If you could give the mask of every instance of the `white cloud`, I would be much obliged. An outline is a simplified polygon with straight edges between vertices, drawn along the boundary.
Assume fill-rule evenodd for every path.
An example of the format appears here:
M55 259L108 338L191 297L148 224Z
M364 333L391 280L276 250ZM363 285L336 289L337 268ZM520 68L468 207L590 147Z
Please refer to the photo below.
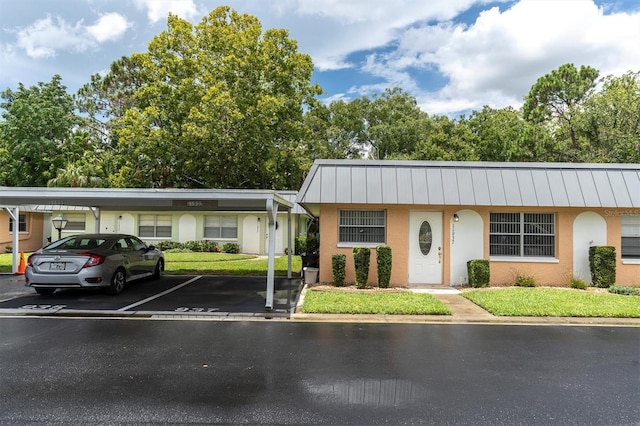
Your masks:
M393 83L400 82L405 89L419 82L397 80L394 76L408 77L410 69L439 70L448 80L447 85L436 93L423 93L409 89L421 102L421 107L430 112L452 113L472 108L479 109L485 104L500 108L509 105L519 107L536 79L565 63L573 63L577 66L588 65L600 70L602 75L615 74L640 69L640 13L619 13L607 15L591 1L521 1L505 11L494 8L482 12L471 26L447 22L418 26L402 33L397 42L398 48L376 58L376 63L367 62L363 70Z
M127 30L131 25L124 16L114 12L108 13L101 16L94 25L87 27L87 30L95 40L99 42L112 41L119 39Z
M29 26L12 30L16 35L16 46L25 50L28 56L35 59L55 57L60 51L79 52L84 52L91 48L95 48L98 43L115 40L121 37L130 25L125 18L116 13L109 13L100 17L94 25L86 26L82 20L72 24L59 17L53 17L49 15L45 18L37 20Z
M387 0L279 0L272 2L258 2L242 1L242 5L247 12L259 17L266 28L275 27L287 28L294 39L299 42L300 51L310 54L313 58L315 67L319 70L334 70L355 67L347 58L352 53L380 48L396 41L402 31L416 22L451 19L478 1L474 0L427 1L421 0L400 0L392 2Z
M193 0L134 0L137 7L147 11L147 16L151 23L155 23L166 20L169 13L179 16L184 19L191 19L195 17L199 14L198 9Z
M54 18L47 16L46 18L37 20L30 26L16 30L17 38L17 46L25 50L28 56L35 58L48 58L56 56L58 50L67 50L79 52L86 50L92 43L92 41L83 36L84 31L80 21L73 26L60 18Z

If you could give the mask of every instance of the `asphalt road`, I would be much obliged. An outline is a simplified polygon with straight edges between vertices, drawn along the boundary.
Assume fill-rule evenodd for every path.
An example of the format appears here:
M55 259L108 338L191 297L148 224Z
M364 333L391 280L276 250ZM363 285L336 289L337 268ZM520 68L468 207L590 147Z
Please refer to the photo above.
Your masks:
M620 327L323 323L305 323L285 321L175 321L128 319L21 318L0 318L0 424L142 424L371 424L538 425L640 425L640 328Z

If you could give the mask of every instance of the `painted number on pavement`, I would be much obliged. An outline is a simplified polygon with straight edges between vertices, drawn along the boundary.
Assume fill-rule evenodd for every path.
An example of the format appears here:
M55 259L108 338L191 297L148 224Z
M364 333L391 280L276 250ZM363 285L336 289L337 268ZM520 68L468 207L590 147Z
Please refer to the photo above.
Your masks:
M191 307L180 307L175 309L176 312L214 312L219 311L219 308L211 308Z
M25 305L21 306L21 309L44 310L55 310L62 309L66 307L66 305L55 305L43 304L41 305Z

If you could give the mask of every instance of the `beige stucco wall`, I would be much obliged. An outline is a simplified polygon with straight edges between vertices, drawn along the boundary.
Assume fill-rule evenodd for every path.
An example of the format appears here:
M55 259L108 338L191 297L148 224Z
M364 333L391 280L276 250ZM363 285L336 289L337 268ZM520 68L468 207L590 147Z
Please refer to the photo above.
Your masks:
M484 258L489 260L489 213L494 212L556 213L556 255L554 259L523 262L519 261L491 260L491 285L511 285L518 274L532 275L540 284L556 286L566 286L573 277L573 222L581 212L592 211L603 217L607 226L607 244L615 247L618 254L617 269L617 283L624 285L640 286L640 264L623 263L620 257L621 233L621 215L616 210L602 209L564 208L559 209L539 208L499 208L460 206L452 207L446 206L372 205L344 204L326 204L321 206L320 215L320 282L332 282L331 255L336 254L345 254L347 259L347 283L356 281L351 247L338 247L338 212L342 209L387 210L387 245L391 246L393 259L391 282L392 286L406 286L408 282L409 213L413 210L426 211L441 211L443 215L443 285L450 286L450 261L449 248L451 244L450 224L452 215L463 208L477 211L483 219L484 235ZM376 251L373 247L368 282L377 283L376 264Z

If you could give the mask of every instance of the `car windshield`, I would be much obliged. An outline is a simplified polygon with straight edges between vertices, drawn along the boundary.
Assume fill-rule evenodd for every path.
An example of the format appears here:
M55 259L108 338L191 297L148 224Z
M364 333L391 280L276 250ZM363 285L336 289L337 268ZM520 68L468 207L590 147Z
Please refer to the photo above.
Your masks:
M103 238L92 238L80 236L76 237L68 237L55 242L44 248L46 250L70 249L77 250L89 250L97 247L103 244L107 240Z

